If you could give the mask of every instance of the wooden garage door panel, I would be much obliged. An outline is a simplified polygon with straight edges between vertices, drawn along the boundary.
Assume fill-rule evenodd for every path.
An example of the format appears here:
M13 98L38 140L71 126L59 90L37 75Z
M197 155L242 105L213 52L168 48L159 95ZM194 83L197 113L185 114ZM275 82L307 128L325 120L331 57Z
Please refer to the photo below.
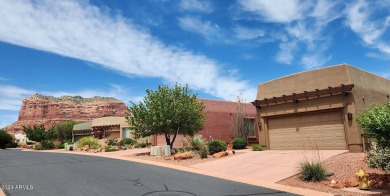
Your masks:
M342 116L341 111L334 111L332 112L294 116L281 117L268 120L270 144L270 149L317 149L346 149L346 141Z

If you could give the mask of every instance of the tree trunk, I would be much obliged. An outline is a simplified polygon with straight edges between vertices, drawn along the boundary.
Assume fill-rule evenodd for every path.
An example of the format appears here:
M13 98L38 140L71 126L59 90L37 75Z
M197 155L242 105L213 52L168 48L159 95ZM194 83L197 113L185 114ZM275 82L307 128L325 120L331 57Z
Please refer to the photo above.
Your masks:
M172 148L170 140L170 135L165 133L165 137L167 145L170 145L171 147Z
M178 127L174 134L174 135L173 139L171 143L171 147L170 147L172 150L173 144L179 131L179 127Z

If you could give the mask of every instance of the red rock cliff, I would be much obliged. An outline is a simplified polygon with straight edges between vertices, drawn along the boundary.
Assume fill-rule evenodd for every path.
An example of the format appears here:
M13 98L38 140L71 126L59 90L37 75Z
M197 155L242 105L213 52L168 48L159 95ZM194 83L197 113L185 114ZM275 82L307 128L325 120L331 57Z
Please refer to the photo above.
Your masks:
M54 123L69 120L86 121L105 116L125 116L127 108L124 103L114 98L106 97L100 97L96 96L92 98L84 98L80 96L63 96L59 98L48 96L44 96L39 94L35 94L32 96L24 99L22 105L17 122L7 127L8 132L22 131L22 125L28 126L44 124L48 127L54 124Z

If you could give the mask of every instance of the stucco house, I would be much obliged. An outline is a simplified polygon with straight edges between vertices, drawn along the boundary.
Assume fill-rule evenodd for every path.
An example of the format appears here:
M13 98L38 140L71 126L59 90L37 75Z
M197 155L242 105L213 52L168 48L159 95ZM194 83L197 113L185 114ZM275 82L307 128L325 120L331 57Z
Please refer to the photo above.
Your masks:
M77 141L81 138L86 136L90 136L92 135L100 139L105 138L111 137L115 137L121 140L121 139L126 138L132 138L131 131L129 130L129 126L125 118L126 117L103 117L101 118L97 118L92 120L92 122L88 122L74 125L73 130L73 141Z
M368 148L369 143L368 139L363 137L363 132L357 125L355 119L358 112L374 104L383 104L390 101L390 80L362 70L347 64L338 65L322 68L299 73L272 80L258 85L257 99L253 102L257 109L257 118L259 121L259 143L267 149L285 149L289 150L296 149L345 149L354 152L361 152Z
M203 111L205 114L205 123L203 129L198 131L198 134L203 136L207 140L214 139L223 140L229 142L234 139L235 135L231 128L235 116L237 112L237 108L238 104L237 102L217 100L204 99L198 98L198 101L202 101L204 103L205 107ZM249 132L248 141L254 143L258 143L258 128L256 118L256 108L252 104L248 103L242 103L246 114L247 122L249 125ZM151 138L152 140L152 145L166 145L165 136L163 135L155 135ZM183 135L178 135L174 143L174 147L181 147L186 146L187 141Z

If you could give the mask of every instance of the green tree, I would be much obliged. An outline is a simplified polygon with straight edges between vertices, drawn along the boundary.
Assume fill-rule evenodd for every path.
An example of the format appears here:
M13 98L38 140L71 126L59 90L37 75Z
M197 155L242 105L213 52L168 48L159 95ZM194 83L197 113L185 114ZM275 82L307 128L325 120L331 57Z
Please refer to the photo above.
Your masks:
M365 136L374 139L377 144L377 146L383 148L390 147L390 103L388 103L384 106L375 105L368 109L358 114L356 120L358 124L365 132Z
M177 134L180 134L192 136L198 131L202 129L205 119L203 111L204 107L204 103L196 100L196 95L192 94L187 85L183 86L176 84L174 88L170 88L167 86L158 86L158 89L155 91L147 89L146 92L147 95L142 102L138 104L131 102L132 106L128 108L129 112L126 118L130 126L134 130L134 134L136 138L149 136L157 134L165 134L166 144L172 147L175 141Z
M4 129L0 129L0 147L1 149L5 149L7 144L9 144L13 142L12 140L13 140L11 135L7 133Z
M46 131L44 126L43 124L38 126L35 125L31 127L32 126L23 126L24 132L26 133L26 137L30 140L38 142L46 142L50 140L57 139L57 134L53 127Z
M71 140L72 138L72 133L73 127L74 125L79 123L80 122L70 120L70 121L61 122L61 123L55 125L54 128L55 132L56 132L59 139L64 140Z

